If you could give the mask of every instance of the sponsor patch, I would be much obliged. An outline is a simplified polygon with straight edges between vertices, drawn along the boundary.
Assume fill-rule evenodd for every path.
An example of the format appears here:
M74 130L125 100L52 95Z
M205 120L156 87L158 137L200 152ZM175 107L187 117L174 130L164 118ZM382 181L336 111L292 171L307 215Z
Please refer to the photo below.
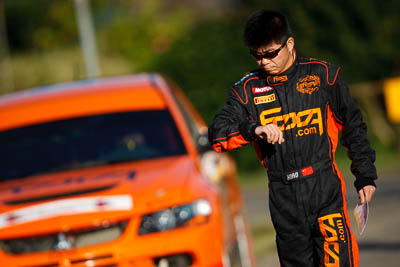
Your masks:
M318 218L319 228L320 226L320 231L324 238L324 266L339 266L340 263L339 252L340 243L348 243L348 238L344 226L344 221L342 215L339 213L335 213L333 214L329 214Z
M273 123L279 127L281 131L290 130L290 129L299 128L297 131L296 137L300 137L314 134L318 134L322 135L324 131L323 128L322 114L320 108L316 108L280 115L282 107L263 110L260 115L260 119L261 125L266 125L270 123Z
M301 78L300 78L296 84L296 90L303 94L308 94L310 95L314 92L319 90L320 84L320 79L318 76L310 75L305 76L307 77Z
M291 181L291 180L299 178L299 174L297 171L286 175L287 177L287 181Z
M254 76L258 75L258 72L257 71L253 72L250 72L248 73L239 80L239 81L234 84L236 85L240 85L238 84L245 83L243 82L252 76Z
M289 79L288 78L285 74L284 76L277 76L273 77L273 79L274 83L281 82L285 82Z
M254 102L256 105L261 104L272 102L276 100L275 94L270 94L266 96L262 96L256 97L254 98Z
M266 86L264 87L253 87L252 90L253 94L259 93L263 93L268 92L274 89L270 86Z

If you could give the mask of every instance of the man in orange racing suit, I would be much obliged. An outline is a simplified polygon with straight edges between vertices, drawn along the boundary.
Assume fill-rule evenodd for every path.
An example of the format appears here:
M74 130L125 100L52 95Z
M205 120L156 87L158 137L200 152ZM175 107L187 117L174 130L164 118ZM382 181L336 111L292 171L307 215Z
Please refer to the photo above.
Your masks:
M267 170L269 181L269 199L270 213L276 232L277 249L281 265L286 267L317 266L358 266L359 258L357 243L350 226L345 197L345 183L335 163L334 154L338 141L338 135L341 131L341 142L348 150L348 154L352 162L351 169L356 178L354 183L361 202L369 202L375 190L376 169L374 165L375 153L368 141L364 122L360 111L356 106L343 79L340 68L320 60L299 58L294 49L294 41L286 18L278 12L262 10L251 15L245 25L244 36L245 43L259 66L257 70L250 72L234 85L223 108L215 117L209 129L209 138L215 151L222 152L239 148L254 141L256 153Z

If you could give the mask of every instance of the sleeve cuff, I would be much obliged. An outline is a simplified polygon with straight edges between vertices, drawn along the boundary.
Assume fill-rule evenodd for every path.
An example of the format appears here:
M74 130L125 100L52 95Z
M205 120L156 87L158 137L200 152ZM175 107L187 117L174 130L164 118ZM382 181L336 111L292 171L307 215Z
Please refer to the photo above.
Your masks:
M373 179L365 178L357 178L355 182L354 183L355 189L356 187L357 192L361 190L364 187L368 185L372 185L372 186L376 187L376 185Z
M252 141L257 138L256 137L255 132L255 128L259 125L257 121L251 120L244 120L240 125L240 131L245 140L250 141Z

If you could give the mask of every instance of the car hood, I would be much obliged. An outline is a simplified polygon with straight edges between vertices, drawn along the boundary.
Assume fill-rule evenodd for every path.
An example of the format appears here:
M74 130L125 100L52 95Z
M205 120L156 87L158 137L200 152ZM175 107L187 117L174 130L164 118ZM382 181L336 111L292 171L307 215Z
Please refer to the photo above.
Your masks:
M34 234L49 232L49 227L56 231L66 231L77 228L83 228L94 224L111 223L130 218L135 215L149 213L184 201L185 185L193 174L195 166L189 156L173 157L98 167L30 177L0 184L0 229L7 229L7 231L0 231L0 239L21 234L28 235L30 231Z

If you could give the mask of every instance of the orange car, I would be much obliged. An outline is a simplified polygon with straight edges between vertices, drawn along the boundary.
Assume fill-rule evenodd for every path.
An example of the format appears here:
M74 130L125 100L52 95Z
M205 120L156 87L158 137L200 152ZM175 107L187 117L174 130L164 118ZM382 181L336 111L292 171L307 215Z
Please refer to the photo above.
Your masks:
M213 266L255 266L239 189L235 175L235 165L228 156L214 153L208 149L205 124L179 89L159 75L144 74L142 75L80 81L28 90L0 97L0 265L10 267L83 267L109 267L156 266L160 267Z

